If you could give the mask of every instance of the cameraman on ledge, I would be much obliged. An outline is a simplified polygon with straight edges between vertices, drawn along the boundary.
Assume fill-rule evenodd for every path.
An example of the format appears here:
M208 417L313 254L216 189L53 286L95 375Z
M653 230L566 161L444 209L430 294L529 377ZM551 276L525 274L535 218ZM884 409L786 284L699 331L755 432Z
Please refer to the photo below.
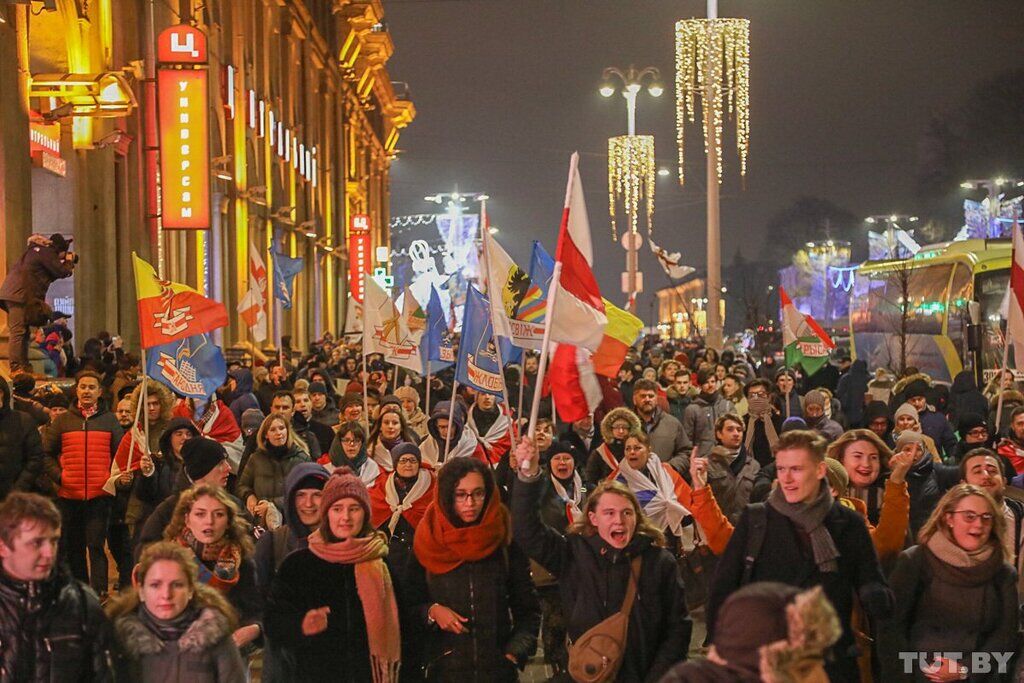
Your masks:
M47 238L41 235L32 235L28 241L28 249L11 269L0 288L0 307L7 311L9 332L8 356L12 375L20 371L32 372L28 359L29 327L44 325L49 322L52 309L45 303L45 296L50 285L56 280L70 276L78 259L78 255L69 251L70 241L60 234L54 234Z

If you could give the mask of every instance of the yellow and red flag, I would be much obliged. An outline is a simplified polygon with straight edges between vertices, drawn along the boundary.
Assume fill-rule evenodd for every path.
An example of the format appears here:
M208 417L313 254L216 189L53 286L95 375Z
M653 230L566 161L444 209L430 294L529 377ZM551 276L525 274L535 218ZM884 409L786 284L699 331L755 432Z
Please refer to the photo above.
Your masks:
M186 285L161 279L151 265L133 253L133 258L140 329L141 346L146 349L207 332L228 325L228 316L226 308L223 304L208 298Z

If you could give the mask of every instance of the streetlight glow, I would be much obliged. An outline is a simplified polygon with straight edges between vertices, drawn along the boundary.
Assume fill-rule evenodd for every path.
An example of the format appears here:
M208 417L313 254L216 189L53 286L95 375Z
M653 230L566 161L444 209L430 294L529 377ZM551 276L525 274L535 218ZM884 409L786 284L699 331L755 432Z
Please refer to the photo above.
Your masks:
M648 91L651 96L655 97L659 97L663 94L664 90L663 86L656 83L649 86Z
M615 92L615 88L609 83L605 83L600 87L599 92L602 96L607 98L612 96Z
M670 175L670 170L666 168L661 168L657 171L658 175L662 177L666 177Z

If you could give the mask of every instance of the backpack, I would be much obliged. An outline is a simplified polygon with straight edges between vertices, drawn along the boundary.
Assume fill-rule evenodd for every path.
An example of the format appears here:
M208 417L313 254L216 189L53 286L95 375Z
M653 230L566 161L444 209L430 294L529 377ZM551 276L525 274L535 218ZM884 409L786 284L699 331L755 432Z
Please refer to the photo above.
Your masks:
M573 680L579 683L607 683L615 680L623 658L627 638L629 618L636 594L641 565L641 557L634 557L630 565L630 576L622 606L618 611L587 630L569 648L569 658L568 671Z
M740 585L745 585L751 582L754 565L760 553L766 536L767 520L767 509L765 503L756 503L747 506L749 526L745 551L743 572Z

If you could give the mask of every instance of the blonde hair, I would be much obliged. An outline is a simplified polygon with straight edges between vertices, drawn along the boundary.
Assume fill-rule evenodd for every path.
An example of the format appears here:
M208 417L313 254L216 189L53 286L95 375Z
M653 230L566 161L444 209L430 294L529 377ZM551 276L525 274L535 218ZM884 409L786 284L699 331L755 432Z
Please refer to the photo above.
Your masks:
M227 618L230 632L238 627L238 617L236 612L221 592L198 581L198 566L193 552L177 543L170 541L161 541L147 546L143 551L139 562L132 571L132 588L114 599L106 606L106 613L112 619L135 611L141 602L138 589L144 582L150 568L158 561L173 561L183 570L189 588L193 593L193 600L200 608L208 607L220 612Z
M293 427L290 420L280 413L271 413L264 419L257 432L257 448L266 450L267 446L266 434L272 424L276 420L280 420L285 426L288 434L285 445L289 449L295 447L309 456L308 447L304 440L299 438Z
M889 461L892 455L892 450L872 431L868 429L852 429L845 432L828 446L826 456L842 462L847 448L856 441L866 441L872 444L878 452L882 468L887 470Z
M164 531L164 539L170 541L177 541L186 525L186 519L196 501L203 497L212 497L226 508L228 516L228 525L225 535L225 539L241 546L243 558L252 556L254 549L254 545L249 535L249 525L241 515L231 497L220 487L206 484L202 484L183 491L176 505L170 521Z
M993 517L992 531L988 543L994 545L999 549L1004 562L1012 565L1015 554L1012 545L1012 536L1008 533L1006 519L1001 509L988 492L975 485L961 483L950 489L937 503L930 517L920 530L918 536L918 544L925 545L935 533L943 533L949 540L953 541L950 526L945 522L946 515L953 513L961 500L971 496L981 497L987 504Z
M644 535L652 539L655 545L664 547L666 543L664 533L655 526L643 512L638 500L633 492L623 484L615 480L604 480L589 494L583 509L581 518L571 525L567 532L587 537L597 534L597 528L591 522L589 518L590 513L596 512L596 508L602 496L606 494L615 494L627 499L631 504L637 519L636 534Z

